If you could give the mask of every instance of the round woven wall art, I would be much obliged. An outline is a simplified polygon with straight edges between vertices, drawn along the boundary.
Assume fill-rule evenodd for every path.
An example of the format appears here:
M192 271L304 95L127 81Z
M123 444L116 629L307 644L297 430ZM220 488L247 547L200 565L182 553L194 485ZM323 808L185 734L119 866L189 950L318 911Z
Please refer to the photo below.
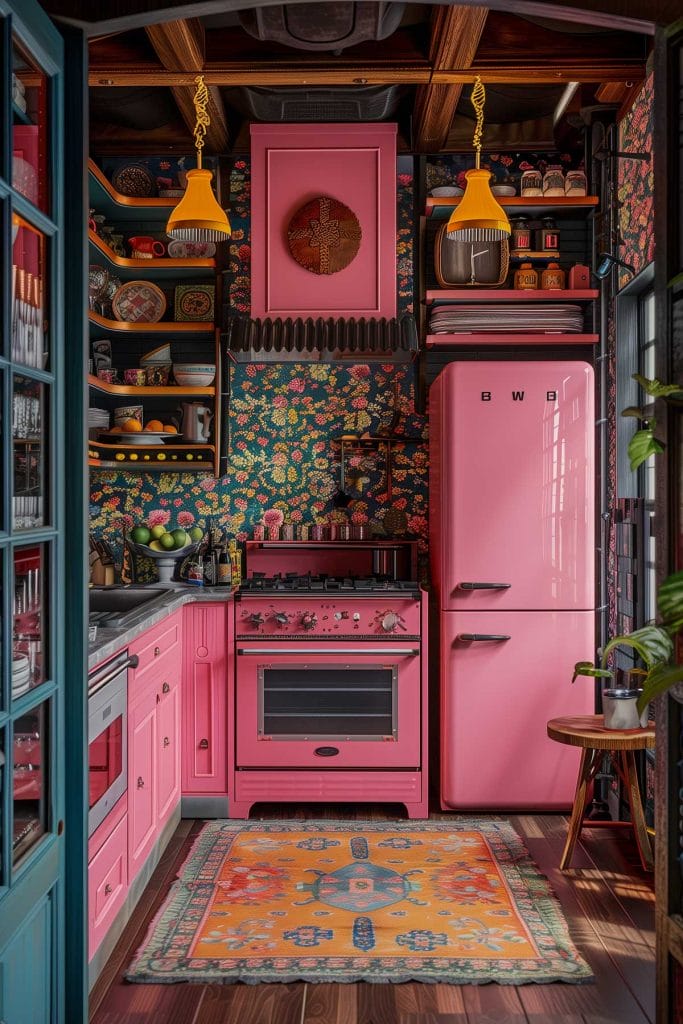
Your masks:
M292 256L304 269L319 275L336 273L347 267L358 254L362 233L358 218L345 204L328 196L321 196L309 201L294 214L288 226L287 237Z

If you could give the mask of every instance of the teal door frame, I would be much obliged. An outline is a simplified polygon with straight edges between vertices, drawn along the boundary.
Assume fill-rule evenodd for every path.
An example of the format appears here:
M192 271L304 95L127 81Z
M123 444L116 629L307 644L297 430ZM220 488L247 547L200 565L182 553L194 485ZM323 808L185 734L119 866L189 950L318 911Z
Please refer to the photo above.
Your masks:
M3 334L0 349L0 444L2 448L2 489L0 493L0 582L3 653L0 662L0 748L5 758L0 795L0 1018L7 1024L76 1024L87 1021L87 524L87 469L85 463L85 244L86 234L85 177L86 47L80 30L58 30L34 0L0 0L0 106L2 110L2 142L0 151L0 313ZM30 223L46 239L50 362L45 369L12 362L11 317L12 213ZM47 211L40 210L12 185L13 124L12 81L13 39L20 43L29 60L45 74L47 82L47 173L49 200ZM12 520L14 452L11 424L12 392L14 377L40 385L48 400L42 411L46 512L44 525L18 530ZM41 629L50 669L47 679L14 701L10 698L13 610L14 552L40 545L48 582L41 598ZM40 705L49 708L49 746L36 776L47 792L46 832L15 866L12 861L14 725Z

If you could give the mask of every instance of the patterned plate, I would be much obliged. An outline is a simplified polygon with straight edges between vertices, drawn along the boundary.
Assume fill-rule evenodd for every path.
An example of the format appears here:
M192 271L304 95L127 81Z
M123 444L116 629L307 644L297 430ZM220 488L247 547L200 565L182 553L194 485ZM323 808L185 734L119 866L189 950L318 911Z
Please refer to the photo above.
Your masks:
M166 307L166 299L162 290L153 283L144 281L130 281L122 285L117 291L112 300L112 311L117 320L133 323L137 322L152 323L158 322L164 314Z
M142 198L155 196L156 192L155 183L147 167L141 164L131 164L119 168L112 177L112 186L122 195Z
M172 258L211 258L215 256L216 250L216 244L212 242L196 242L196 243L179 240L172 240L167 247L168 256Z

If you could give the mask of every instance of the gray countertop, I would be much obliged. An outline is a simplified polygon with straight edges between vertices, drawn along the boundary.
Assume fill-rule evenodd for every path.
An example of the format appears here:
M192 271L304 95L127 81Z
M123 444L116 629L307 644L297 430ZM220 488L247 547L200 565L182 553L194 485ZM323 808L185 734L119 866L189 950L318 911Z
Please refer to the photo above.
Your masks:
M123 628L98 628L96 641L89 645L88 666L89 671L109 658L125 647L146 631L185 604L197 602L227 602L233 600L234 590L227 588L209 588L193 587L180 584L164 584L173 589L160 603L156 603L152 609L147 610L143 607Z

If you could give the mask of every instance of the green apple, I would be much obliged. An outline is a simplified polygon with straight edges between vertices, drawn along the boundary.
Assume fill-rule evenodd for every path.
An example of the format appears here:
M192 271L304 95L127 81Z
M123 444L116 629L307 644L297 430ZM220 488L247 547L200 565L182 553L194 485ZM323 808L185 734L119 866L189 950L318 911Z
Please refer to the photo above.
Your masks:
M189 535L192 542L196 543L202 540L204 533L201 527L197 526L193 526L189 531Z
M154 526L150 528L150 534L153 539L159 539L167 532L165 526L159 524Z
M164 532L159 538L159 542L162 548L166 550L170 550L175 547L175 543L174 538L172 534L168 532Z
M188 535L184 529L179 528L172 531L172 536L174 540L174 549L182 549L189 541Z
M159 540L155 539L150 542L149 547L151 550L158 551L162 551L164 550Z
M140 525L133 528L130 535L132 540L136 543L144 545L148 544L152 536L149 528L143 525Z

